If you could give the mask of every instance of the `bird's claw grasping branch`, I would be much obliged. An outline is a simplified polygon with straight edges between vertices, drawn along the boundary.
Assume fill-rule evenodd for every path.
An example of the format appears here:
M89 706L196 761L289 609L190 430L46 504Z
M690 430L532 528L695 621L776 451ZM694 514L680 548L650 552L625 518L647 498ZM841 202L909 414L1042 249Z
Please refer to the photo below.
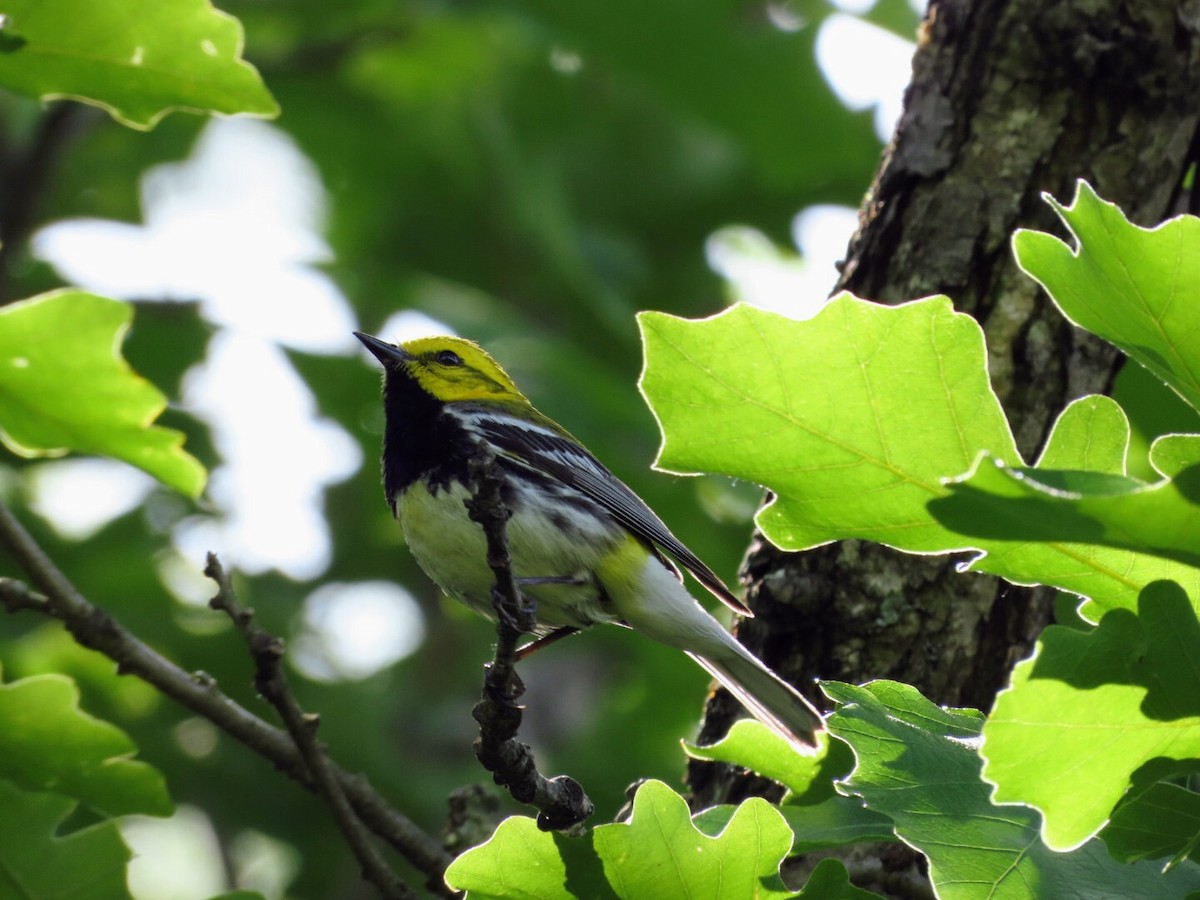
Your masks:
M475 746L476 756L498 784L506 787L515 800L538 807L538 827L544 831L568 829L589 817L595 809L580 785L566 775L548 779L538 771L529 747L516 739L523 711L517 701L525 689L515 671L520 637L535 630L535 607L522 594L512 569L504 527L511 515L502 498L503 481L491 449L480 444L469 464L474 495L465 502L471 519L481 525L486 535L488 563L495 577L492 598L497 617L497 645L493 661L486 667L482 695L472 714L481 727Z

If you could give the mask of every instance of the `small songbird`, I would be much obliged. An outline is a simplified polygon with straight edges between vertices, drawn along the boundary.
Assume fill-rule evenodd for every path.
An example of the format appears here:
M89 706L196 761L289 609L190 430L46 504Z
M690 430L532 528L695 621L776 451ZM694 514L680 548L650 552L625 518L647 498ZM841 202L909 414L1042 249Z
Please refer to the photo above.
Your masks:
M821 716L797 691L773 673L693 599L672 559L736 613L751 615L711 569L682 544L650 508L562 427L536 410L497 363L478 344L456 337L429 337L394 345L361 332L354 334L382 364L385 419L382 456L384 491L414 556L427 575L448 594L492 620L496 617L491 597L494 575L488 564L484 530L470 518L464 502L475 493L468 463L481 441L492 448L503 483L502 497L511 514L505 530L513 571L524 595L535 604L539 635L603 622L623 624L657 641L686 652L738 698L755 717L794 744L815 746Z

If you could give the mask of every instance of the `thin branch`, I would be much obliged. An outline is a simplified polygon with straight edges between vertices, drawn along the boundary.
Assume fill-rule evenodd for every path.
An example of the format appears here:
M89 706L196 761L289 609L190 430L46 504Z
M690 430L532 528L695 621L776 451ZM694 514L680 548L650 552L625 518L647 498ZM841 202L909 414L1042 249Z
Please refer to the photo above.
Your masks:
M7 612L14 613L24 610L32 610L48 615L52 615L49 602L45 596L31 590L23 583L10 578L0 577L0 606L4 607Z
M416 897L388 865L350 804L327 755L325 748L316 738L320 717L303 711L291 690L282 666L284 642L255 623L253 611L240 605L228 574L221 565L215 553L209 553L204 573L218 585L217 593L210 601L210 606L227 614L243 637L256 666L255 686L258 691L278 712L306 765L315 791L327 806L361 867L363 877L374 885L387 900Z
M260 719L225 695L208 674L187 672L151 649L107 613L83 597L36 543L7 507L0 503L0 541L41 594L12 579L0 579L0 602L8 612L34 609L61 620L78 643L103 654L117 663L118 673L134 675L193 712L205 718L238 741L274 764L279 770L312 791L313 787L308 768L288 733ZM429 888L451 895L441 883L441 874L452 859L435 840L387 802L360 776L349 774L335 765L333 770L351 805L364 823L418 869L430 876Z
M538 771L529 746L515 739L522 717L522 708L517 702L525 689L515 670L520 637L536 628L535 607L523 597L513 572L505 534L506 523L511 514L502 497L503 479L492 451L481 444L469 463L472 481L476 486L473 497L465 501L472 520L483 526L487 541L489 567L496 579L491 598L497 615L497 644L493 662L486 667L482 696L472 712L481 729L475 744L476 756L499 785L505 786L516 801L533 805L540 811L536 822L542 831L567 829L585 820L595 809L579 783L566 775L548 779Z

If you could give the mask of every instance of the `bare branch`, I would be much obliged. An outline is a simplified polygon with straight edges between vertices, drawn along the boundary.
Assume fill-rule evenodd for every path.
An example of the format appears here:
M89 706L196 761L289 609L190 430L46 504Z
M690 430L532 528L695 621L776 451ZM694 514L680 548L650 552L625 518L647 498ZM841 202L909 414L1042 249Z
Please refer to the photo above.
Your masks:
M316 738L320 717L303 711L291 690L281 664L285 650L283 640L269 633L255 622L253 611L240 605L228 574L221 565L216 554L209 552L204 573L217 583L218 592L210 601L210 606L227 614L243 637L256 666L255 686L258 691L278 712L307 767L314 790L328 807L343 836L361 866L363 877L375 885L384 898L408 898L416 896L386 863L364 825L351 806L331 764L324 746Z
M0 579L0 604L10 613L14 613L24 610L31 610L51 615L50 607L47 598L43 595L31 590L25 583L6 577Z
M492 598L497 617L497 644L493 662L486 667L482 696L472 712L481 729L475 744L476 756L499 784L507 788L515 800L538 807L537 825L543 831L567 829L585 820L595 809L579 783L566 775L548 779L538 771L529 746L515 739L522 718L522 708L517 701L525 689L515 670L521 634L533 632L536 626L535 609L522 595L512 569L505 533L506 523L511 514L502 500L503 481L490 448L480 444L470 462L472 480L476 487L473 497L465 501L471 518L483 527L487 541L489 565L495 577Z
M209 675L184 671L141 641L111 616L82 596L37 544L6 506L0 503L0 541L41 594L9 579L0 580L0 602L7 611L36 610L62 621L78 643L114 660L120 673L134 675L193 712L205 718L310 790L314 789L307 765L287 732L261 720L224 694ZM351 806L366 825L417 868L430 876L429 888L451 895L441 883L441 874L452 859L435 840L381 797L362 776L351 775L333 764L332 769Z

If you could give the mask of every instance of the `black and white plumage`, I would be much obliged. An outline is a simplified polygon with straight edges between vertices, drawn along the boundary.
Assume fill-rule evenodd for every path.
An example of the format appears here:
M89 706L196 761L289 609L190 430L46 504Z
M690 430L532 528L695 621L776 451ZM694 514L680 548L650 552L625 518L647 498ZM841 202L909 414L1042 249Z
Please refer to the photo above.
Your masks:
M750 616L752 612L735 597L711 569L675 537L645 502L605 467L581 444L548 419L544 422L485 414L474 416L471 428L508 456L593 500L633 534L676 561L725 604L741 615Z
M489 618L495 617L490 595L493 581L482 528L468 517L464 501L472 497L468 461L481 440L492 446L504 475L503 499L511 514L505 531L515 577L526 580L522 590L535 604L540 633L607 622L626 625L660 642L684 650L732 692L756 717L795 744L813 746L821 717L799 693L762 664L689 595L673 559L726 604L745 616L750 612L706 565L685 547L647 505L558 424L536 411L503 370L477 345L455 337L427 338L397 346L355 333L384 366L385 429L382 461L385 492L418 564L445 592Z

